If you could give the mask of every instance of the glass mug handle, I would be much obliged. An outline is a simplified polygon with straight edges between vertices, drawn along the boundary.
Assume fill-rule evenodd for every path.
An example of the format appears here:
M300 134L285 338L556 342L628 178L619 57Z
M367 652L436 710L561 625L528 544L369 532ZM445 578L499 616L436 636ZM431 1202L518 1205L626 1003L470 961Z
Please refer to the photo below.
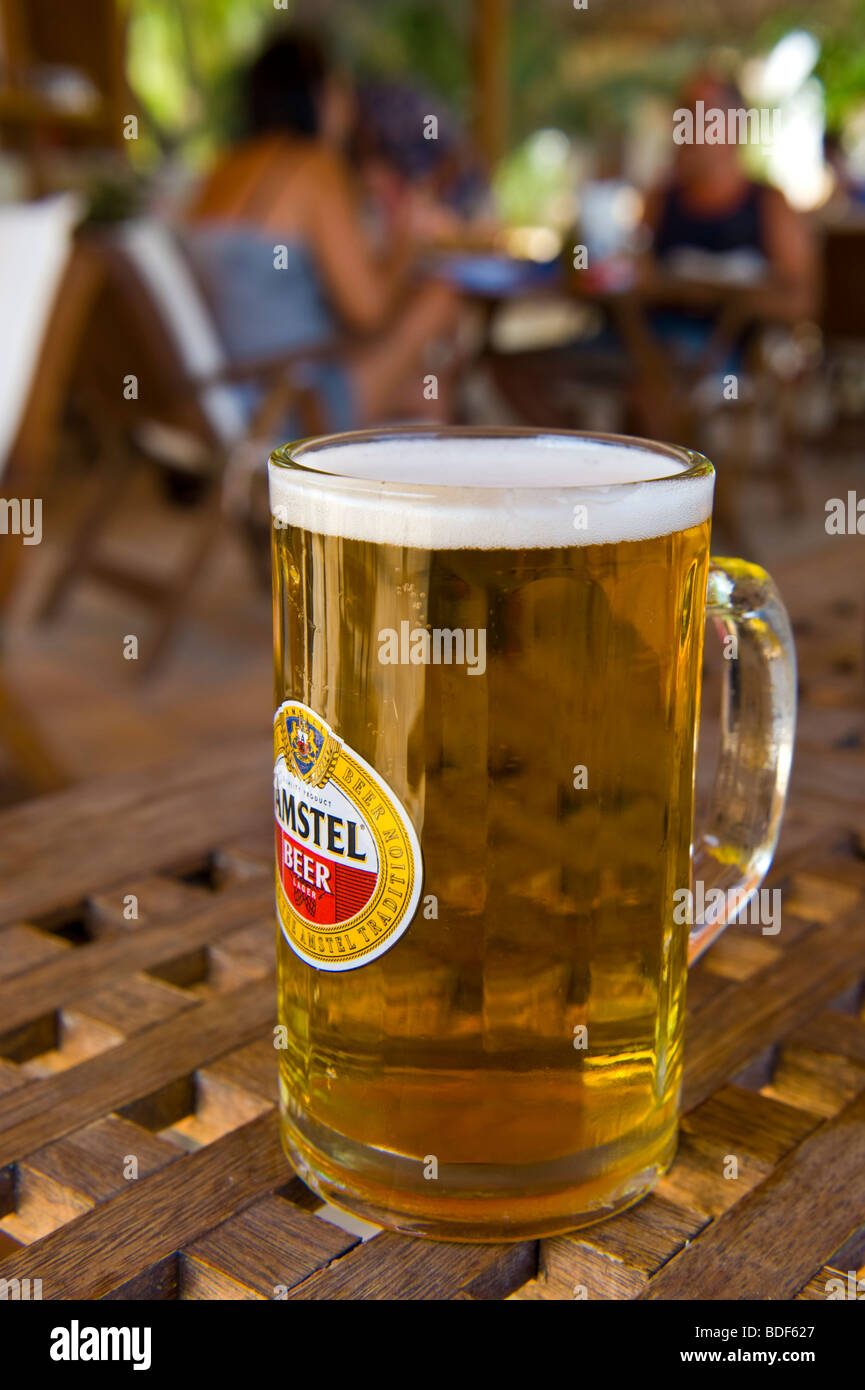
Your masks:
M790 774L796 715L796 658L788 615L770 576L761 567L736 559L711 559L705 610L726 646L722 695L720 752L708 822L695 844L692 877L695 903L701 903L701 913L692 915L688 963L695 960L757 893L775 852Z

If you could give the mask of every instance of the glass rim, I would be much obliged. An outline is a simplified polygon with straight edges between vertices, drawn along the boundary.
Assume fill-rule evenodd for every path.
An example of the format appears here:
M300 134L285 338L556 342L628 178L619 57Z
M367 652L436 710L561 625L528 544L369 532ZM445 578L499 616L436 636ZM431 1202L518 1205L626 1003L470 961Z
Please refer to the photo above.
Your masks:
M616 488L645 487L657 483L681 482L715 475L714 466L706 456L685 446L650 440L636 436L600 432L513 426L491 427L479 426L396 425L307 437L279 446L270 453L269 464L292 474L335 484L370 484L386 488L401 489L408 487L429 488L445 493L490 492L496 491L561 492L570 488L580 492ZM304 456L331 450L337 451L352 445L382 443L401 439L436 440L466 439L489 440L522 439L526 440L569 439L636 450L668 458L682 465L673 472L652 477L627 480L569 483L511 482L483 486L470 480L463 483L445 483L428 479L385 480L324 469L304 462Z

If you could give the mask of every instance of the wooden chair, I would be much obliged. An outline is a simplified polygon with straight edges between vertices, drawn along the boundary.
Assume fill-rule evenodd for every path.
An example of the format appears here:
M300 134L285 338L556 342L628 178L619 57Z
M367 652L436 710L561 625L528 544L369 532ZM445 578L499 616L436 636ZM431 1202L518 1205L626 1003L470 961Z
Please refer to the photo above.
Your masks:
M84 326L98 286L99 268L87 251L72 244L73 227L81 213L77 198L65 196L42 202L11 206L0 211L0 317L3 327L0 356L0 487L3 503L41 500L43 481ZM16 774L31 791L48 791L67 781L61 767L31 723L0 670L0 740ZM13 592L28 550L21 535L4 534L0 539L0 642Z
M98 442L98 460L91 501L43 604L42 616L56 615L80 581L88 578L128 592L157 611L157 630L139 662L143 673L152 672L161 661L183 615L188 596L217 540L225 515L226 483L244 475L251 455L262 466L284 416L292 409L302 424L302 433L324 433L324 423L315 395L297 385L292 374L298 364L333 353L334 345L317 354L306 350L262 362L231 364L209 307L188 259L170 230L155 220L141 219L113 233L93 235L89 245L103 268L103 294L90 326L88 355L79 374L78 396ZM106 558L102 541L120 505L132 472L143 464L196 478L201 494L196 531L173 572L157 577L131 562ZM259 574L269 584L269 517L256 519L252 506L241 507L243 530ZM253 419L249 423L232 387L240 381L258 385L263 391ZM137 381L137 399L124 399L124 382Z

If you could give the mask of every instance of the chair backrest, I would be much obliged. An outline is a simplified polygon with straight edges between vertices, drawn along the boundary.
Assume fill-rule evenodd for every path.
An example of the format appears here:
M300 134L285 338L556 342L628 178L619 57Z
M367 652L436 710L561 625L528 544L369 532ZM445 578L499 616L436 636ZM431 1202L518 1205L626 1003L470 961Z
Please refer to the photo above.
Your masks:
M0 478L5 472L21 428L60 285L69 260L73 229L81 214L80 200L70 193L32 203L15 204L0 208L0 407Z
M123 227L118 236L118 243L151 300L151 307L159 317L164 335L169 339L186 376L193 379L205 379L228 367L228 359L212 316L185 254L169 228L154 218L141 218ZM201 385L197 391L198 403L216 440L226 448L241 438L246 430L245 414L232 388L225 384Z

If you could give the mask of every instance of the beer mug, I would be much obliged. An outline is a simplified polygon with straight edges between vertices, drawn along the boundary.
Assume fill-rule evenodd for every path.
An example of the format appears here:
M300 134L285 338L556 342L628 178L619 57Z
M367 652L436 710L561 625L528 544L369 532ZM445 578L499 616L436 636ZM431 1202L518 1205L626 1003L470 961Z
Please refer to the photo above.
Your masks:
M501 1241L569 1231L636 1203L668 1167L675 1152L687 965L754 896L773 856L789 775L795 715L795 662L788 619L768 574L751 563L708 557L714 472L707 459L680 448L621 437L508 430L397 429L307 440L271 457L276 693L274 772L281 1124L285 1149L297 1173L322 1198L377 1224L441 1239ZM709 823L693 842L694 772L706 614L723 636L725 681L719 761Z

